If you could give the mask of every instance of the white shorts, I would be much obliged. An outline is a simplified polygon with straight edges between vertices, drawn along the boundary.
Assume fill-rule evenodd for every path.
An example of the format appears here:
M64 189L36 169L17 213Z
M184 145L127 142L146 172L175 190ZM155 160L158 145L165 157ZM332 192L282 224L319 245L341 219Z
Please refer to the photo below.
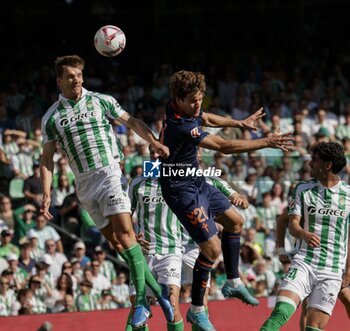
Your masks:
M308 308L310 307L315 308L326 313L331 317L341 286L342 278L340 274L334 273L328 271L320 270L314 268L300 260L294 260L291 265L289 271L282 281L280 286L280 290L288 290L297 294L302 302L308 296Z
M125 177L123 176L118 162L112 163L112 165L88 172L80 174L76 176L76 188L78 197L84 209L86 209L94 221L98 229L102 229L109 224L108 216L124 213L131 213L130 206L130 200L126 191L125 190Z
M182 257L182 267L181 280L181 284L184 285L192 284L193 278L193 271L196 260L199 254L199 250L198 246L193 248L185 251L185 252ZM209 289L210 285L210 281L211 275L209 275L209 279L207 283L207 286Z
M181 286L181 271L182 259L180 255L174 254L163 255L159 254L154 254L146 256L147 263L150 269L159 283L167 286L174 285L180 288ZM133 285L130 285L130 291L131 295L137 294ZM153 292L147 287L147 296L154 296Z

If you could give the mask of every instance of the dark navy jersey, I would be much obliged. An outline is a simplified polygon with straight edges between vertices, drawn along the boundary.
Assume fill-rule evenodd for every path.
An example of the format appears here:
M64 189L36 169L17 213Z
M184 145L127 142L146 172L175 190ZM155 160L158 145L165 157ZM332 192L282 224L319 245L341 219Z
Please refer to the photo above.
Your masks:
M167 105L167 107L160 141L170 149L170 156L166 159L162 159L163 166L169 166L179 168L193 167L198 168L198 162L197 158L198 146L200 143L210 133L202 131L202 109L198 117L184 117L177 112L173 101L170 101Z

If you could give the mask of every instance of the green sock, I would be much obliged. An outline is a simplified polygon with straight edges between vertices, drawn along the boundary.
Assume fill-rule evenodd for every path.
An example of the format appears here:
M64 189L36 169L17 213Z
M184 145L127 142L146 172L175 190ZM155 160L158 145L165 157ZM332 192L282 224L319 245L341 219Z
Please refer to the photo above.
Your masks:
M193 331L201 331L201 330L197 325L191 324L192 330ZM208 309L207 305L205 308L205 312L207 316L209 316Z
M146 325L144 326L140 328L140 327L134 330L141 331L149 331L148 325Z
M127 260L129 266L132 279L134 285L136 290L136 305L146 305L146 297L145 299L146 291L145 278L144 263L144 259L140 245L137 244L123 251L123 253L127 257L126 262Z
M263 325L260 331L278 331L290 318L294 313L296 309L296 305L292 304L292 300L288 298L287 302L285 301L278 301L275 306L270 316Z
M168 322L167 325L167 331L184 331L184 323L182 319L181 321L173 323Z
M126 326L125 331L132 331L131 321L133 313L133 308L131 305L129 312L127 320L127 322Z
M152 291L156 297L157 297L161 296L161 292L162 290L160 286L156 280L148 265L146 260L144 256L143 255L144 260L144 264L145 280L147 285ZM125 253L125 249L124 251L119 254L124 258L124 259L127 263L128 262L128 258Z
M321 329L312 327L310 326L306 326L306 327L305 331L323 331Z

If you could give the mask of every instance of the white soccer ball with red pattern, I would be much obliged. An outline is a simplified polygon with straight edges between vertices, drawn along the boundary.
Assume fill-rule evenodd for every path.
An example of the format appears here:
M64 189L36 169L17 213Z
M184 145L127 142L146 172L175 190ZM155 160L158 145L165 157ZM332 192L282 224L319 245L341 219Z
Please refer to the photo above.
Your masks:
M119 28L115 26L111 25L107 25L100 28L96 33L94 39L94 44L97 51L102 55L107 57L111 57L116 56L121 53L124 49L126 44L126 38L124 32Z

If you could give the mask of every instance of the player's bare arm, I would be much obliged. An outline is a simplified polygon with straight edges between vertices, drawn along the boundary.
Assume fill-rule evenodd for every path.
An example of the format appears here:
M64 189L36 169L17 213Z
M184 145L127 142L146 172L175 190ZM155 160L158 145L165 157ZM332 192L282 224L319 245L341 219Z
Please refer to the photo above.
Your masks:
M304 240L310 247L314 248L319 246L320 244L320 238L314 233L309 232L304 230L300 225L301 216L297 215L289 215L289 231L291 235L298 239Z
M199 146L209 149L218 151L224 154L242 153L261 149L270 147L271 148L278 148L288 152L290 146L292 146L294 139L290 133L281 134L277 128L272 134L265 138L252 140L225 140L219 136L215 135L209 135L203 139Z
M40 211L46 219L51 220L53 217L49 211L51 200L51 190L52 178L54 166L53 157L55 150L56 145L56 141L51 141L43 145L43 152L40 165L40 172L43 191L43 199Z
M286 263L290 263L291 262L289 254L285 251L285 247L284 244L286 229L288 226L288 220L289 222L287 209L285 209L281 215L277 218L276 229L277 239L276 237L277 245L277 254L278 252L280 262L284 264Z
M160 143L155 137L150 129L144 122L140 120L135 118L126 112L125 112L119 119L121 123L126 125L127 127L132 129L141 137L151 144L152 146L159 155L163 158L167 158L169 155L169 151L168 147Z
M251 129L256 130L258 126L256 126L260 119L266 115L263 111L263 108L260 108L258 111L243 120L237 120L217 115L211 113L207 113L203 112L202 116L203 124L204 126L213 127L237 127L245 129Z

